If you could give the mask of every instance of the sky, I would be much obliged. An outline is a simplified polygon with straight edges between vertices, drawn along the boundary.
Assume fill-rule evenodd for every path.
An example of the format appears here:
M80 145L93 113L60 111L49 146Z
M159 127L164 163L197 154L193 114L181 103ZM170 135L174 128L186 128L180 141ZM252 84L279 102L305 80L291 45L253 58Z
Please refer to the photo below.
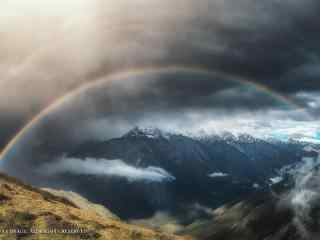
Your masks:
M319 137L317 119L320 113L319 51L318 46L320 36L318 29L320 3L316 0L274 0L266 1L240 0L236 2L229 0L202 0L198 1L184 0L173 1L146 0L94 1L76 0L65 1L31 0L26 3L16 0L0 2L0 149L4 148L7 144L27 122L60 97L87 83L108 77L111 73L152 66L192 65L246 79L266 87L290 100L307 112L308 117L297 110L280 108L283 103L278 103L258 90L247 86L227 85L228 79L219 77L214 81L196 81L199 76L190 80L194 74L180 76L148 75L152 79L163 79L149 89L156 89L164 98L168 96L172 109L171 126L153 113L153 119L159 119L157 124L169 129L175 129L182 124L173 116L177 108L185 108L184 104L193 110L185 111L186 123L193 122L197 114L202 111L201 118L209 118L203 128L208 129L215 125L213 130L228 128L232 125L234 129L255 132L257 122L264 122L258 126L262 135L278 126L279 130L272 134L284 139L289 130L295 129L294 133L304 133L300 137L315 140ZM94 114L97 119L83 119L89 132L84 134L97 136L107 120L101 110L106 102L99 104L94 100ZM127 81L121 81L119 89L146 93L148 88L136 83L131 89ZM129 120L130 124L120 124L124 133L133 123L149 125L151 120L142 122ZM156 91L137 100L136 104L150 102ZM116 102L117 96L112 97L118 108L128 105L128 109L134 109L124 97L123 104ZM214 121L206 111L209 104L216 109ZM243 124L248 118L252 120L250 131ZM172 78L184 79L183 87L179 81L173 81ZM207 97L213 92L217 94L212 99ZM133 112L127 119L136 119ZM143 108L148 109L149 105L144 103ZM68 118L79 119L77 115ZM266 127L266 122L271 122L270 126ZM73 132L74 137L82 138Z

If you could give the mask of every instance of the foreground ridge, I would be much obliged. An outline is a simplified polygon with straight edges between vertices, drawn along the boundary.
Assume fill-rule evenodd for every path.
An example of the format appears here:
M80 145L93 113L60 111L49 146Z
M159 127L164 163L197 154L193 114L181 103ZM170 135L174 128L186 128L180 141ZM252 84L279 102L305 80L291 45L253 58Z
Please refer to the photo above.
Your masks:
M79 200L75 202L64 197L58 196L43 190L37 189L25 184L14 178L1 174L0 175L0 239L98 239L105 239L116 240L121 239L125 240L136 239L182 240L187 238L175 236L132 225L126 224L113 215L109 217L104 214L99 214L92 209L79 207ZM36 230L43 234L35 234Z

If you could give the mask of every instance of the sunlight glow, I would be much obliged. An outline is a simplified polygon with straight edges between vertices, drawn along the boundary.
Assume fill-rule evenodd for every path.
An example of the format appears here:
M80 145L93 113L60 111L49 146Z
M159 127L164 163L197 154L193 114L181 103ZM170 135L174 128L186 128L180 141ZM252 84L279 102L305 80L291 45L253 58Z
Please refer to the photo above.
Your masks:
M49 16L60 17L77 14L82 14L86 11L91 9L90 8L95 5L95 1L83 0L27 0L29 1L21 0L9 0L1 4L0 15L2 17L28 16Z

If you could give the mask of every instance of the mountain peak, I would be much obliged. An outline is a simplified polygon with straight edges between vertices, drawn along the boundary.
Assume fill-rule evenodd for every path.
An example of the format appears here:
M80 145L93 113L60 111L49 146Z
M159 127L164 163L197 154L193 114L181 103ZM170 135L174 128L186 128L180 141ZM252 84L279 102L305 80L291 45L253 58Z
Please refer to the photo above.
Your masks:
M238 139L243 142L249 143L253 143L257 141L257 138L254 137L248 134L243 134L239 135Z
M135 127L123 136L124 137L144 137L156 139L157 138L163 138L168 139L170 136L170 134L162 131L160 129L151 127L143 128L137 126Z

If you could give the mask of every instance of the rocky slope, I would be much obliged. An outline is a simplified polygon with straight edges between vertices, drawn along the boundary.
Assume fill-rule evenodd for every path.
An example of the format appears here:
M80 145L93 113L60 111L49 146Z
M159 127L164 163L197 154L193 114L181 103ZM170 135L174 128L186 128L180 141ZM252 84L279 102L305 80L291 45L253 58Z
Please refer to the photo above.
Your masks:
M78 197L75 203L67 198L54 195L46 191L37 189L24 184L16 179L0 174L0 239L8 240L13 239L104 239L108 240L145 239L171 240L188 239L153 231L145 228L127 224L119 220L113 216L109 217L104 214L98 214L97 211L89 207L90 203L86 202ZM32 234L34 230L41 231L58 231L54 234L52 233ZM67 234L60 231L69 231ZM16 230L20 232L7 232ZM70 231L79 231L73 233Z

